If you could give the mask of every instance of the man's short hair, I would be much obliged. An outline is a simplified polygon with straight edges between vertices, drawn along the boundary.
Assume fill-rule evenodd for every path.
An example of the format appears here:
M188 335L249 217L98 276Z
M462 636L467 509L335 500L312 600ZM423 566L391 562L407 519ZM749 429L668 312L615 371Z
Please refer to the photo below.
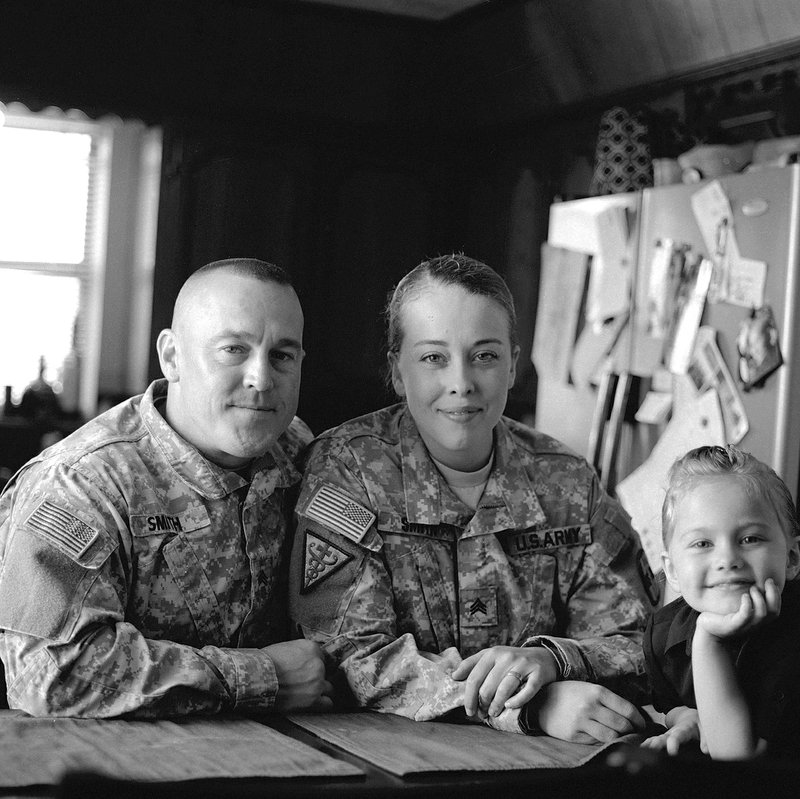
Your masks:
M251 277L266 282L273 282L281 285L292 286L291 278L285 270L275 264L254 258L228 258L209 263L196 270L189 279L205 275L220 269L224 269L238 276Z

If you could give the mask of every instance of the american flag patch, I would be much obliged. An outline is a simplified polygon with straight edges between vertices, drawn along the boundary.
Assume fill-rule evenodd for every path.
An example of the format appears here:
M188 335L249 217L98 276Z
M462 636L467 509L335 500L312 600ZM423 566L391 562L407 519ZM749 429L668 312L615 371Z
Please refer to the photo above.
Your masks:
M344 494L327 485L323 485L317 491L304 512L307 517L321 524L328 529L341 534L357 543L362 539L377 517L367 509Z
M80 557L97 538L99 533L84 522L65 510L45 499L28 518L27 525L47 538L61 550L76 558Z

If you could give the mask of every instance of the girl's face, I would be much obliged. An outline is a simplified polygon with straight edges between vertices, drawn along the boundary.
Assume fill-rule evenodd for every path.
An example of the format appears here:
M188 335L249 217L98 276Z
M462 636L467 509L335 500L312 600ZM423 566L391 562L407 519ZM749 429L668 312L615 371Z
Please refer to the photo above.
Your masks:
M465 471L474 471L487 464L493 445L493 430L505 407L508 392L514 381L519 346L511 347L508 315L500 304L487 296L472 294L460 286L430 282L405 302L399 314L403 336L400 351L389 355L394 388L406 401L424 442L432 456L450 468Z
M730 476L701 478L675 505L675 521L668 552L664 557L665 574L670 583L694 610L725 614L735 612L739 607L741 597L753 584L763 590L766 579L771 576L780 592L787 578L791 579L797 571L798 559L797 546L789 542L771 505L761 497L749 495L740 479Z

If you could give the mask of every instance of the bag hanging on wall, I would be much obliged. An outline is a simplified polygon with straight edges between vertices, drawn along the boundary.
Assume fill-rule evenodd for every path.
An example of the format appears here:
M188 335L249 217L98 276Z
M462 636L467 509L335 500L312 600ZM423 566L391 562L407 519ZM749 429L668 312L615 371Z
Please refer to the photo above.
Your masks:
M591 188L591 194L598 195L634 191L653 185L652 162L648 136L648 127L643 114L633 113L622 107L617 106L606 110L601 117L595 156L595 165Z

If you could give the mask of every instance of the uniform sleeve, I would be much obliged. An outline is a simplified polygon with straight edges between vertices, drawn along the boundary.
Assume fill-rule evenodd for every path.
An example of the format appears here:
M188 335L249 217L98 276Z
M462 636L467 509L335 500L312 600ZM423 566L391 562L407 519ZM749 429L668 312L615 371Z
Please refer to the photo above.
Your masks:
M322 504L314 498L347 498L353 518L375 517L369 499L357 473L323 448L311 455L297 508L297 524L290 575L290 610L294 624L305 637L320 643L357 705L422 721L436 718L463 706L464 685L451 679L449 674L462 659L454 647L439 654L420 651L411 633L398 635L391 579L382 556L382 543L373 523L359 531L342 521L332 509L329 522L316 508Z
M595 478L592 485L593 499L589 504L592 543L588 545L568 584L560 584L558 588L563 609L563 636L533 636L525 645L544 645L552 651L560 665L562 679L601 682L637 702L645 699L647 685L642 647L642 633L652 608L658 602L658 589L635 531L631 528L628 516L618 503L601 490Z
M195 648L166 640L149 640L125 618L129 581L134 579L123 545L126 520L121 502L87 476L62 466L46 467L36 466L25 472L0 500L0 629L0 653L5 665L9 705L35 716L113 717L128 714L144 717L216 712L228 709L267 709L273 704L277 688L275 668L268 656L259 649Z

